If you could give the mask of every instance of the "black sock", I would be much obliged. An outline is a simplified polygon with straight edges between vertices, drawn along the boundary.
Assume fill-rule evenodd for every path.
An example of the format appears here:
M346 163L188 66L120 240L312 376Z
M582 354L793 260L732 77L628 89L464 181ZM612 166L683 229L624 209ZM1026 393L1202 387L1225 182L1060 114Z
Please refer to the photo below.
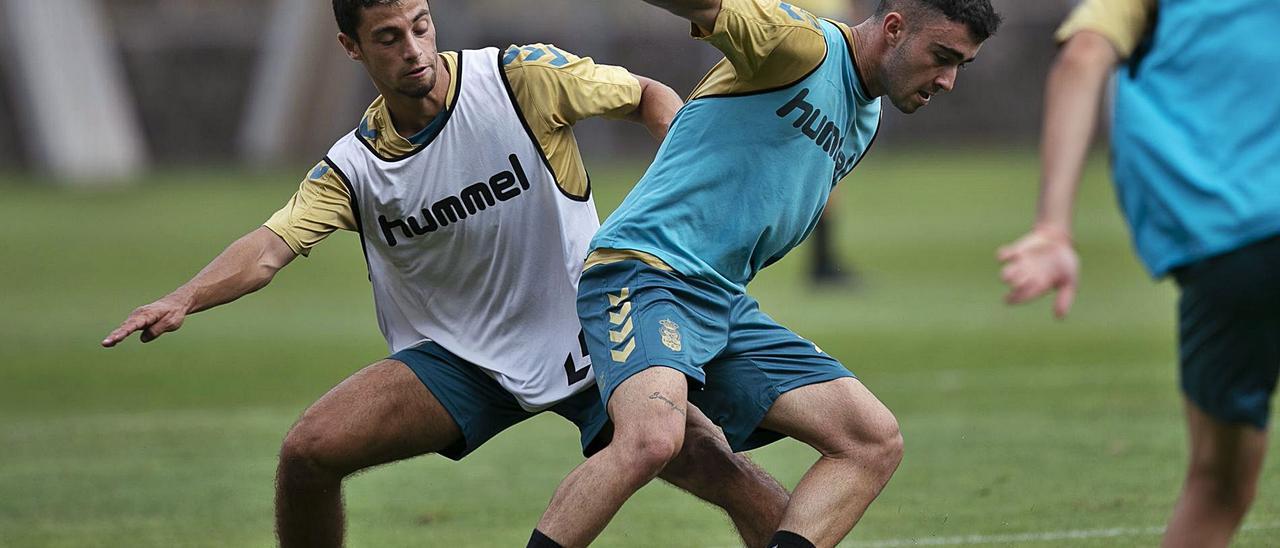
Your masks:
M800 535L789 531L779 530L772 538L767 546L770 548L815 548L815 545Z
M526 548L564 548L564 547L544 534L540 530L535 529L532 534Z

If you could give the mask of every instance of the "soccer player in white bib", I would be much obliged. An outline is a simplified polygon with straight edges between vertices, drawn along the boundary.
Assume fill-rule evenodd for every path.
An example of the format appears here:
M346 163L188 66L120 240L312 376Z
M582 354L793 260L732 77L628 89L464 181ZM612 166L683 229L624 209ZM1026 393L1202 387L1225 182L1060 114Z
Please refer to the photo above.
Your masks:
M162 299L135 310L102 344L110 348L138 330L144 343L180 327L186 315L229 302L266 285L279 270L338 229L359 231L379 322L392 355L353 374L312 405L284 439L277 473L276 528L282 546L341 546L344 527L341 480L360 469L433 452L458 460L509 426L549 409L579 426L584 455L608 445L613 432L597 389L575 308L576 287L590 240L600 224L571 127L579 120L596 115L639 122L661 141L681 101L667 86L544 44L437 53L434 26L426 0L333 0L340 41L349 57L363 64L379 93L355 130L338 141L308 175L293 198L262 226L236 241L190 281ZM690 413L692 444L664 473L664 479L727 510L748 545L762 545L780 519L788 497L784 489L744 458L732 454L722 434L700 413Z

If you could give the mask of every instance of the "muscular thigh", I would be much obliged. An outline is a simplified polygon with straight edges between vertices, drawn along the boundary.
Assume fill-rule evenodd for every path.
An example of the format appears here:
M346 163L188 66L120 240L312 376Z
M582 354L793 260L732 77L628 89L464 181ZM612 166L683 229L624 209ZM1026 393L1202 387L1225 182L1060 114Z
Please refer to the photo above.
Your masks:
M898 436L898 425L892 413L859 381L853 378L842 378L826 382L808 385L782 394L764 417L760 427L788 435L808 444L825 454L839 454L854 450L859 444L879 442Z
M332 468L349 472L384 463L442 450L456 443L462 437L459 428L440 403L409 368L400 361L388 359L370 365L341 382L308 408L290 434L298 442L305 443L310 454Z
M707 367L707 382L704 389L690 394L690 401L701 408L714 422L722 427L731 446L736 451L750 450L780 439L785 433L769 429L761 424L766 414L780 398L793 391L807 386L854 376L839 361L824 352L816 345L777 323L759 310L758 304L747 295L741 295L734 301L729 343L724 352Z

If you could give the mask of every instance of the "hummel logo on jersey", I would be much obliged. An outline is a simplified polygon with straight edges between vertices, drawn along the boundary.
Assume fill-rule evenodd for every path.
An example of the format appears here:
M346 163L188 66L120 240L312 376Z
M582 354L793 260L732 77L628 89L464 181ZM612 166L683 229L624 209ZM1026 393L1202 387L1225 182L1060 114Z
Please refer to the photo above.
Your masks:
M837 179L844 176L846 165L852 160L845 156L843 149L845 139L836 123L823 114L822 110L805 100L810 92L809 88L803 88L789 101L776 111L777 116L785 119L799 108L800 114L791 125L799 130L836 162L836 169Z
M381 230L388 245L392 247L397 245L396 228L407 239L433 232L443 227L463 221L470 215L474 215L500 202L505 202L518 196L530 189L530 184L516 154L510 154L508 158L512 170L505 170L491 176L487 182L481 181L466 187L456 196L449 196L421 209L421 220L412 215L402 219L388 220L385 215L379 215L378 220Z

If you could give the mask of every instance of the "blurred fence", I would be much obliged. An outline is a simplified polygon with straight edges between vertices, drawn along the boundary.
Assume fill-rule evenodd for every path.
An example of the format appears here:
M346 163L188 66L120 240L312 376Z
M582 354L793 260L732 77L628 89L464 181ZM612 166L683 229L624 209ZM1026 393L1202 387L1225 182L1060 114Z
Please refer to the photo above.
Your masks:
M321 156L333 141L352 128L375 93L358 64L346 60L334 38L336 31L328 2L309 0L102 0L99 4L112 44L108 54L118 58L133 114L142 130L149 160L162 164L311 161ZM714 49L688 39L688 23L638 0L603 2L584 0L434 0L430 3L436 20L441 50L552 41L562 48L665 81L685 94L720 56ZM881 143L925 142L1014 143L1032 140L1038 125L1044 74L1054 51L1051 33L1072 5L1072 0L993 0L1006 19L1000 33L984 47L978 61L961 75L956 91L909 118L887 109ZM35 167L40 156L28 139L33 123L21 90L24 77L11 60L0 65L0 134L0 168ZM651 152L643 132L604 123L586 123L579 133L583 147L593 156ZM68 2L72 0L0 0L0 18L8 18L22 2ZM852 1L849 13L867 12L875 0ZM41 47L60 47L55 38ZM78 93L97 93L91 85Z

